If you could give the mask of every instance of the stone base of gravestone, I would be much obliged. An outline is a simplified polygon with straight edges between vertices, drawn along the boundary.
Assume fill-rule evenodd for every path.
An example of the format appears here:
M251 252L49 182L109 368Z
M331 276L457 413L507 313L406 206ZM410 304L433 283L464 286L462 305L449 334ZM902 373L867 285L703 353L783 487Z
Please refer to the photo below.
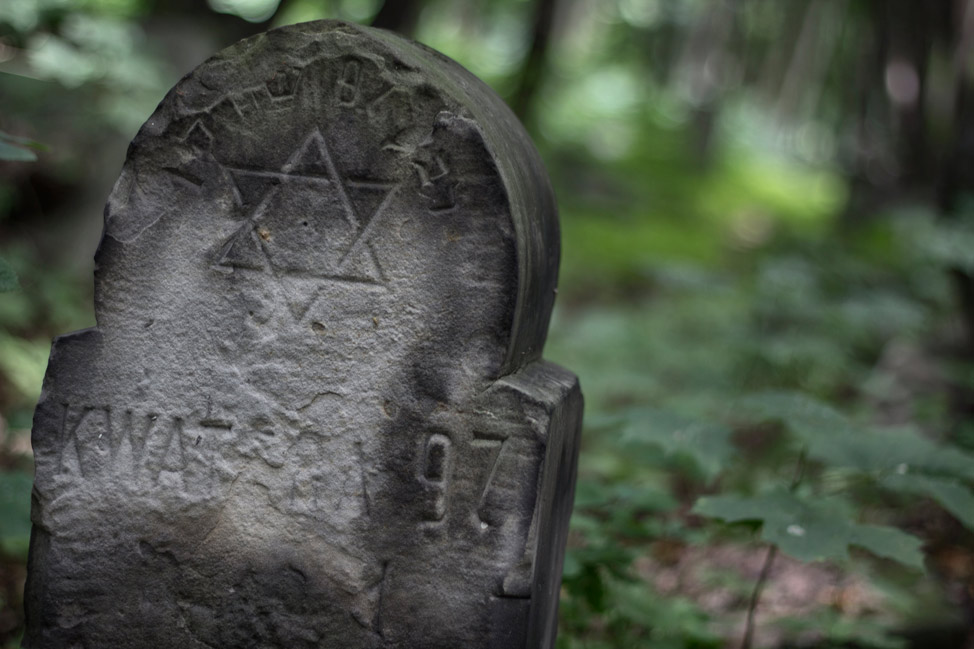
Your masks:
M388 33L332 21L285 27L244 41L208 60L173 89L138 134L106 209L105 235L96 257L96 328L57 339L34 420L36 472L24 647L36 649L272 648L533 649L553 646L562 559L573 492L582 404L576 377L540 358L554 297L558 257L557 217L551 190L537 153L513 115L487 87L446 57Z

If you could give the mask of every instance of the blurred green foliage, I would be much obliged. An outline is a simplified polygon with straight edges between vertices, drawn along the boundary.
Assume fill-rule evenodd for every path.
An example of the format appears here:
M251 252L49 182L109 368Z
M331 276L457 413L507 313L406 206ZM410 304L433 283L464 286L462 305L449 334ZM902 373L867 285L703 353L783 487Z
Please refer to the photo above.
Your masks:
M879 614L836 619L842 630L817 628L819 642L855 641L862 646L896 646L893 630L916 621L903 610L917 611L938 573L935 554L943 543L969 547L974 529L974 457L951 437L964 422L949 410L942 385L932 382L900 396L896 369L885 366L884 356L900 345L939 344L953 317L945 271L936 267L936 251L916 243L940 227L930 217L912 213L891 216L855 236L789 239L717 264L680 262L648 264L639 272L644 289L623 299L587 296L578 306L560 310L548 344L548 356L579 372L587 394L587 423L572 543L566 563L562 647L722 646L722 640L703 641L699 630L732 627L734 623L695 607L696 616L668 617L687 624L681 640L656 637L662 632L647 618L616 619L629 600L617 599L615 586L641 582L634 563L662 543L715 547L757 538L802 561L825 561L851 572L866 560L898 584L887 600L904 597L912 603L889 620ZM932 501L959 527L938 538ZM780 632L806 638L811 627L784 626ZM736 531L693 516L748 524ZM894 425L877 424L902 408L909 414ZM901 564L873 560L848 550L852 546ZM642 598L671 600L640 584ZM957 361L948 355L934 361L942 371ZM566 246L590 246L590 240L566 238ZM742 617L745 601L724 613ZM801 481L789 489L801 463ZM926 614L950 617L949 608ZM628 271L615 281L632 282Z
M974 211L963 201L946 211L909 179L895 67L862 77L878 40L872 3L595 0L555 3L557 11L540 82L530 87L525 118L549 166L560 201L563 239L561 289L545 355L579 373L587 401L584 447L562 592L560 649L689 649L737 644L749 607L762 619L756 643L902 647L908 626L961 623L957 586L974 582L974 427L969 420L974 368L964 348L963 317L951 279L974 270ZM0 592L0 647L14 646L21 627L19 589L29 533L30 460L25 443L53 335L93 324L90 253L75 254L120 167L124 146L197 51L202 57L255 29L324 17L369 22L384 8L379 0L222 0L172 5L153 0L4 0L0 5ZM519 96L539 3L526 0L416 1L415 37L459 60L508 98ZM823 562L835 579L861 579L878 602L864 607L815 597L761 618L762 559L774 580L796 574L798 562L770 564L768 546L801 562ZM925 82L931 126L922 143L942 147L951 140L944 85L952 76L950 58L936 50ZM702 585L663 583L662 574L701 562ZM723 565L716 558L733 549L740 565ZM881 200L859 200L869 182Z

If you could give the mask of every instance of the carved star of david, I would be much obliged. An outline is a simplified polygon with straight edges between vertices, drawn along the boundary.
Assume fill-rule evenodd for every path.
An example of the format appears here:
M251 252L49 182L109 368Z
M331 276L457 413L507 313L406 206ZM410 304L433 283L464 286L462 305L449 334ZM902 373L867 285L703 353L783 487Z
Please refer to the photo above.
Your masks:
M320 281L385 285L385 276L370 240L397 187L392 183L368 180L342 180L328 145L320 130L315 128L278 171L270 171L228 167L238 205L249 211L245 223L228 238L220 252L216 265L269 273L277 280L295 318L300 319L314 301Z

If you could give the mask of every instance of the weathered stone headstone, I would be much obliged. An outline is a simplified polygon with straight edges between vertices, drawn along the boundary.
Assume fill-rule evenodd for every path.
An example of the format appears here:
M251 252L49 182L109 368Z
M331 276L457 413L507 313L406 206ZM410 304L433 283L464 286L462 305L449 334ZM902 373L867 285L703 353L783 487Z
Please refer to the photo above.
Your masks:
M558 237L555 203L539 157L515 117L485 85L443 55L385 32L336 22L316 22L279 29L241 42L204 63L174 88L138 134L107 206L96 274L97 327L57 339L33 425L36 471L24 646L36 649L271 648L549 648L553 643L561 565L572 499L582 402L575 376L540 359L557 283Z

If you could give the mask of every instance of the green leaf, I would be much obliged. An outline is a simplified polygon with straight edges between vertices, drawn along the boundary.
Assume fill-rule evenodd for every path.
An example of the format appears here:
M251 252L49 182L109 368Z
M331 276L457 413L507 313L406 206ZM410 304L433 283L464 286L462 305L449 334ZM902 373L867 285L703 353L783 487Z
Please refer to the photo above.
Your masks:
M915 244L926 257L935 263L945 267L954 267L962 269L969 273L974 272L974 227L968 220L938 220L933 227L926 230L922 235L916 239Z
M626 423L622 432L622 443L631 446L650 445L660 450L667 461L686 459L693 463L707 480L711 480L726 467L733 456L734 450L730 441L732 432L730 428L716 423L689 419L668 411L651 408L632 409L625 415Z
M19 284L16 273L10 265L0 256L0 293L16 290L19 286Z
M850 431L842 435L810 436L805 438L810 456L834 466L852 467L863 471L880 473L891 472L901 473L905 471L944 474L963 479L974 479L974 457L958 449L939 444L917 432L903 428L889 428L873 431Z
M750 497L733 494L700 498L694 507L693 513L730 522L758 521L762 524L761 536L765 540L776 545L784 552L802 561L812 561L830 559L846 559L849 540L844 522L847 518L846 513L809 504L799 499L793 494L785 490L777 490Z
M29 150L21 147L12 145L0 138L0 160L13 161L34 161L37 159L36 154Z
M0 553L7 554L15 557L26 558L31 529L30 512L30 503L33 480L32 476L24 472L0 472L0 523Z
M831 433L846 433L852 430L852 426L846 417L826 404L799 392L779 391L768 391L744 397L738 405L738 410L762 420L778 420L785 424L791 431L803 438L812 438Z
M924 566L922 548L923 540L892 527L852 523L850 544L863 548L878 556L888 558L907 566L914 567L923 570Z
M929 497L935 500L969 529L974 531L974 492L957 481L907 473L901 474L897 473L882 477L880 484L886 488L895 491L915 494Z
M576 511L592 510L605 512L620 509L633 509L650 512L659 512L675 509L679 503L669 492L657 486L649 484L630 484L606 483L582 477L577 483L574 506Z
M49 34L36 34L27 42L27 58L32 70L38 77L57 81L69 88L75 88L99 76L103 71L102 58L90 52L83 51L65 39Z
M8 335L0 330L0 378L22 395L26 401L35 401L39 396L51 348L50 340L29 340Z
M249 22L262 22L273 16L280 4L280 0L208 0L210 8L217 12L235 15Z
M15 144L25 147L41 150L46 150L46 147L42 144L32 139L19 136L15 136L0 130L0 140L6 141Z
M576 579L581 575L583 568L582 564L571 550L567 551L564 559L562 575L563 579Z
M853 645L857 647L877 649L908 649L909 643L905 638L895 635L895 629L890 628L888 621L881 618L878 620L864 615L850 615L829 606L802 612L798 615L786 616L773 621L772 625L783 632L786 639L782 646L803 645L801 638L807 639L810 635L822 637L822 641L818 641L815 646L830 647Z
M37 158L35 152L28 150L31 148L42 150L46 148L41 144L28 138L14 136L0 130L0 160L17 161L35 161Z
M610 580L607 585L611 603L611 617L624 622L626 626L637 625L651 631L652 647L664 646L667 639L675 640L678 647L717 647L722 645L719 637L711 630L707 613L689 598L660 594L649 584Z
M749 497L732 494L700 498L692 509L693 513L730 522L756 521L761 523L761 538L775 545L783 552L801 561L842 560L848 558L848 546L853 545L861 547L879 556L890 558L911 567L923 569L922 541L894 528L859 524L853 521L851 507L839 498L822 498L808 500L784 489L779 489Z
M826 404L800 393L790 392L764 392L743 399L738 407L743 411L764 420L779 420L806 445L809 456L834 467L847 467L875 473L908 470L939 474L945 474L964 479L974 479L974 457L959 450L939 444L916 431L906 428L891 428L871 430L856 427L843 415Z

